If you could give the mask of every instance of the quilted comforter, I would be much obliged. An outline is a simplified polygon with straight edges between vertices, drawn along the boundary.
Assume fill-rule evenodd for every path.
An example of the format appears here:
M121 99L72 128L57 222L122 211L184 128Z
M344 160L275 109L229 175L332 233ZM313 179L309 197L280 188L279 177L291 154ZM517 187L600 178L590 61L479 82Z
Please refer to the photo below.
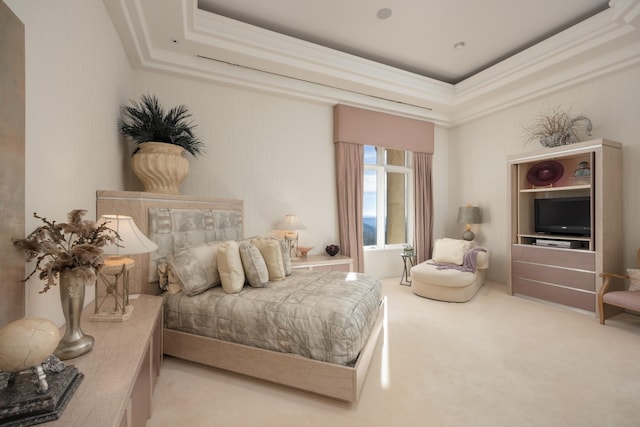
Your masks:
M353 364L366 341L374 324L381 299L381 288L379 280L369 274L294 270L285 280L272 282L265 288L252 288L246 285L239 294L227 294L218 286L195 296L188 296L181 293L173 295L165 294L165 328L266 349L296 354L309 358L336 364L347 365Z

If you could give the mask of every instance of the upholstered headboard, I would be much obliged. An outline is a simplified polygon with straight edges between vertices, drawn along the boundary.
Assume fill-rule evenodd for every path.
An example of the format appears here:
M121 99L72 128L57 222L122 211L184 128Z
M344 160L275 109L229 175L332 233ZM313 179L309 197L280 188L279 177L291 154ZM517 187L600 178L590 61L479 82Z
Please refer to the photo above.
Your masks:
M158 250L150 254L132 256L136 261L136 266L130 273L130 293L158 294L160 290L157 284L157 264L175 249L209 241L234 240L243 238L244 232L243 224L244 218L243 200L217 199L178 195L171 195L142 192L128 192L98 191L96 211L98 217L104 214L116 214L132 216L139 229L159 246Z
M162 262L176 249L192 246L208 242L238 240L243 238L243 232L241 212L225 207L221 209L207 207L205 208L148 208L148 237L158 245L158 249L149 255L149 283L158 281L157 265Z

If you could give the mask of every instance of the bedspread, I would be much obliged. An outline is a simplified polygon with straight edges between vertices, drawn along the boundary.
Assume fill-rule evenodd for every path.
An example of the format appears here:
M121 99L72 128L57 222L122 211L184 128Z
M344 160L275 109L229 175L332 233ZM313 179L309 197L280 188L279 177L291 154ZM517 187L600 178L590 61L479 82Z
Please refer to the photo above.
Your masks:
M188 296L181 293L174 295L165 294L165 328L276 351L296 354L317 360L344 365L353 364L366 341L374 324L381 298L381 287L378 279L370 275L355 273L294 270L293 274L282 281L270 282L267 288L252 288L246 285L239 294L227 294L219 287L212 288L197 296Z

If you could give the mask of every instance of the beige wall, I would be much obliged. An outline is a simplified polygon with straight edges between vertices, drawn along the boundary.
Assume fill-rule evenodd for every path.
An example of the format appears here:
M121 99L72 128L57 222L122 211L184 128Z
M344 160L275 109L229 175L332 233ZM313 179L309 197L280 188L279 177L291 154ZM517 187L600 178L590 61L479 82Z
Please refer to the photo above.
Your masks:
M95 191L102 188L119 189L123 186L124 159L127 155L126 147L119 143L116 125L119 104L127 101L130 90L131 71L119 39L102 2L98 0L70 0L60 1L38 0L5 0L6 3L25 25L26 87L26 126L25 231L29 232L41 224L31 216L34 211L52 220L65 221L67 212L75 208L87 209L89 218L95 218ZM59 324L63 323L57 287L45 294L38 294L43 285L36 279L26 284L26 315L46 317ZM94 289L87 289L87 303L92 299Z

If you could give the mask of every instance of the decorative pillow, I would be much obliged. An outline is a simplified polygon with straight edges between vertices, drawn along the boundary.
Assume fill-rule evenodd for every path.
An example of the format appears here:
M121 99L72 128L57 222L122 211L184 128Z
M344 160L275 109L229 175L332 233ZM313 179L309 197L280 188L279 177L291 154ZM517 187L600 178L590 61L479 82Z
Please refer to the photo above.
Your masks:
M217 262L223 290L228 293L239 293L243 288L245 280L245 276L240 255L238 242L232 241L228 241L218 246Z
M169 294L174 295L182 291L182 290L177 280L166 262L163 262L158 265L159 287L163 290L168 292Z
M292 274L291 260L289 248L287 243L283 240L277 240L280 244L281 249L282 253L284 272L285 270L285 275L288 276Z
M465 254L472 246L471 242L463 240L445 238L435 240L432 258L434 262L461 265L463 264Z
M636 291L640 291L640 269L627 269L627 273L630 279L629 290Z
M268 238L264 239L252 239L251 243L257 247L264 258L268 271L270 281L277 281L285 279L285 272L281 247L278 240Z
M220 284L221 282L217 266L217 251L221 242L211 242L189 247L183 248L175 250L168 258L168 272L174 276L175 280L186 294L190 296L196 295L203 292L209 288Z
M268 285L269 277L267 266L263 257L259 250L255 245L245 242L239 243L239 250L242 263L247 280L250 286L255 287L265 287Z

